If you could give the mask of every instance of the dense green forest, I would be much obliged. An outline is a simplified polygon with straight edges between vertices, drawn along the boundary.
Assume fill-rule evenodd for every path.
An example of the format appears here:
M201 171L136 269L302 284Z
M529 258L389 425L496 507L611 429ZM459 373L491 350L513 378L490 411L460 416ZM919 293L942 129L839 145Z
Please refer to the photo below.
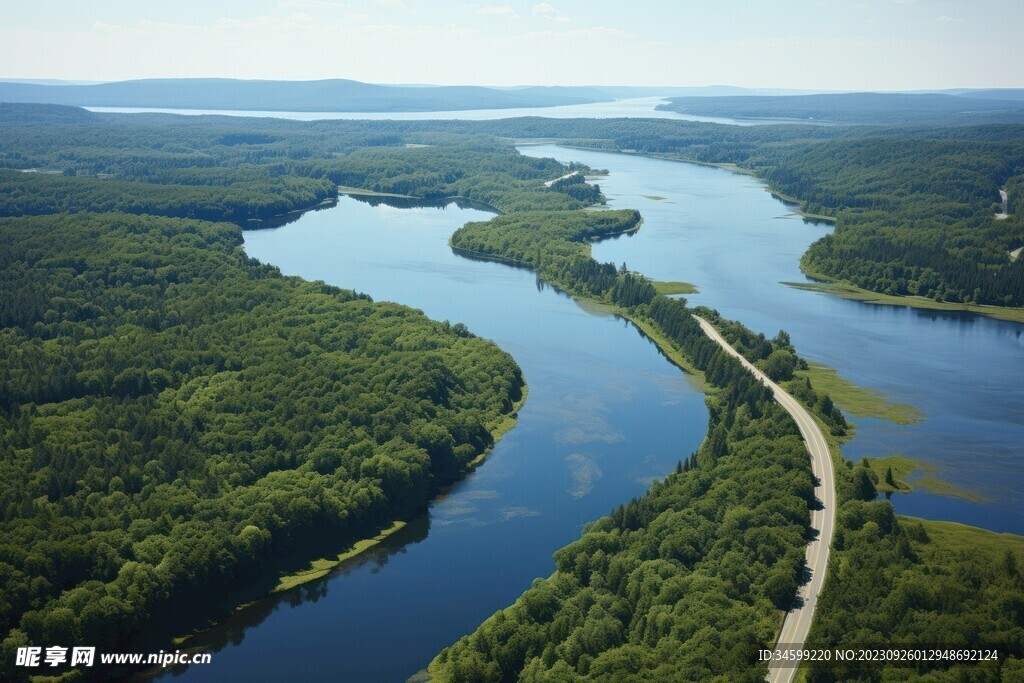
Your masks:
M132 183L120 180L90 177L70 177L33 173L22 173L0 170L0 216L38 215L42 214L115 211L136 214L149 214L216 221L222 220L240 223L271 218L299 209L308 208L335 196L338 189L329 180L284 176L219 185Z
M531 265L564 289L629 307L631 316L650 320L721 390L710 397L709 435L698 452L647 493L591 526L579 541L556 553L556 574L533 585L514 605L494 615L472 634L440 653L431 666L431 674L440 681L703 680L762 680L765 672L753 662L753 649L774 639L779 609L786 609L801 575L803 538L794 534L813 502L813 488L807 488L807 455L789 420L738 365L701 334L683 301L649 294L640 276L608 264L570 268L560 266L588 256L584 239L631 228L630 212L578 212L563 220L561 214L508 216L466 226L452 237L453 245ZM939 543L925 532L941 527L896 517L889 502L870 502L877 493L870 469L844 461L837 474L841 506L833 560L818 612L815 640L822 644L936 644L1000 647L1005 660L987 672L996 678L1018 670L1024 643L1024 599L1018 572L1021 541L1007 541L983 570L970 550L996 536L967 528L967 542ZM770 340L705 309L696 310L716 324L730 342L777 380L787 381L801 362L784 331ZM843 414L807 381L790 380L790 391L812 408L833 433L842 437L847 427ZM865 671L854 669L814 670L812 680L872 680L909 673L892 666ZM953 668L929 673L932 680L963 680L979 671ZM616 294L628 280L634 283L629 296ZM597 216L589 230L578 223Z
M805 201L806 211L837 215L836 231L813 244L802 261L806 271L848 281L864 288L888 294L924 296L939 301L1024 306L1024 263L1011 261L1008 252L1015 244L1024 243L1024 218L1019 213L1006 220L997 220L999 189L1017 183L1024 170L1024 136L1008 141L929 139L909 139L886 136L864 140L832 142L786 152L764 174L772 186Z
M0 220L0 258L3 296L0 308L0 601L4 665L12 664L16 645L82 642L106 646L126 645L159 614L205 600L238 582L258 580L268 562L304 546L329 543L336 548L424 505L436 486L457 476L492 443L491 431L521 398L522 380L513 359L459 325L431 322L415 310L285 276L244 256L237 226L148 216L82 214Z
M835 239L857 247L856 215L898 217L925 196L936 200L927 224L890 228L910 247L972 215L989 221L923 256L934 270L942 253L963 264L979 246L998 296L1013 295L1015 263L995 263L992 253L1023 244L1018 216L994 222L993 184L1009 189L1011 214L1021 208L1020 127L908 131L790 126L737 129L673 121L315 122L152 115L99 115L64 107L0 105L0 166L4 189L0 225L2 275L0 371L0 616L8 629L3 656L19 644L82 640L121 645L171 603L182 611L237 583L257 585L268 564L328 539L342 544L422 505L437 484L457 476L491 441L490 430L521 398L521 377L512 359L458 324L434 323L410 309L282 275L245 257L237 225L131 214L136 211L248 221L255 207L306 208L340 185L433 199L463 197L487 203L505 215L457 230L450 243L467 255L517 261L568 293L604 302L654 331L712 386L708 437L700 449L651 490L585 530L581 540L557 553L557 572L434 660L437 680L760 680L764 669L751 664L751 648L770 643L801 577L814 486L806 453L791 419L739 363L702 334L691 313L708 317L738 349L807 404L838 439L850 427L827 395L792 375L803 364L784 331L769 339L711 312L659 294L649 280L621 265L597 263L588 242L638 228L636 211L578 211L602 199L598 187L572 179L545 187L544 182L584 168L520 156L500 138L557 137L596 147L743 165L764 174L781 191L796 191L840 219ZM889 628L901 635L1006 643L1008 653L1021 655L1021 584L998 567L1021 566L994 549L995 564L972 574L961 546L892 515L864 465L840 463L837 551L822 598L831 611L814 636L827 643L848 626L870 639ZM883 626L862 610L896 614L889 602L916 600L922 577L969 581L946 602L923 593L911 620ZM957 291L952 268L935 272L944 298ZM847 168L829 158L832 149L849 157ZM940 619L947 609L966 620Z
M41 105L0 105L0 123L17 127L0 142L0 167L57 171L66 176L110 176L104 180L210 188L176 188L180 206L156 188L132 187L141 205L193 216L201 200L214 202L221 217L236 220L310 206L320 201L324 186L305 179L432 199L461 196L507 211L579 209L599 197L599 189L573 179L546 188L535 181L558 177L561 164L521 157L493 137L562 139L569 143L599 149L624 150L711 163L734 163L760 174L781 194L798 198L810 213L836 216L836 231L813 245L802 261L806 271L815 276L842 279L869 290L950 302L1024 306L1024 259L1011 260L1009 252L1024 244L1024 213L1018 210L1020 177L1024 175L1024 127L1013 125L884 128L876 126L775 126L733 127L665 120L568 120L525 118L500 121L312 122L205 117L193 121L170 115L99 115L72 108ZM96 183L51 177L35 181L56 183L65 199L49 201L71 210L90 201L107 202L117 192ZM53 208L29 188L16 197L5 192L0 213L14 216ZM1005 187L1011 192L1011 217L996 221L998 190ZM253 200L253 193L266 188L267 199Z
M849 500L840 507L829 572L807 643L808 647L831 646L890 647L894 645L959 648L998 648L1001 661L976 665L940 667L936 672L913 667L811 667L809 682L909 680L946 681L1019 681L1024 675L1024 538L946 522L934 522L895 516L890 503Z
M711 385L708 434L700 450L642 496L588 527L580 540L555 553L556 573L536 581L512 606L496 613L474 632L440 653L429 667L433 679L453 683L481 681L763 680L765 671L755 660L756 648L770 644L803 576L808 510L816 504L807 454L791 420L743 367L705 336L690 314L695 312L712 321L728 341L811 408L836 437L847 435L848 423L828 395L792 375L804 364L783 330L771 340L706 308L690 309L683 300L658 295L644 276L591 259L587 242L635 228L639 216L630 211L576 212L517 213L462 227L450 240L455 249L532 266L539 276L576 295L616 304L628 317L653 324L662 340L681 352ZM938 644L1001 647L1003 661L986 670L996 678L1018 670L1024 647L1024 593L1018 572L1021 539L1012 536L990 569L975 569L968 547L1000 537L964 527L971 536L957 544L932 540L919 520L897 519L888 501L872 502L877 493L871 468L843 460L837 467L837 491L841 504L835 546L814 636L821 644ZM855 669L814 670L812 680L872 680L908 674L895 666L867 671ZM940 668L927 674L935 680L964 680L980 671Z

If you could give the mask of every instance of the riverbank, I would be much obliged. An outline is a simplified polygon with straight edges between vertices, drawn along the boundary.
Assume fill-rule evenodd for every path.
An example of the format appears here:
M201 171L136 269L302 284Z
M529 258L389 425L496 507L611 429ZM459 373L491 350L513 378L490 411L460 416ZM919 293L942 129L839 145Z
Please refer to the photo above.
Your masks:
M961 488L936 476L940 470L936 466L900 455L890 455L882 457L865 459L865 463L876 478L875 487L882 494L908 494L918 490L935 495L959 499L978 504L987 503L987 499L983 494Z
M794 214L809 220L822 221L834 224L838 218L825 214L815 214L804 210L805 202L797 198L782 193L772 188L766 182L766 190L774 197L785 204L790 205ZM764 183L764 179L760 178Z
M407 199L419 199L421 198L410 195L391 193L387 193L346 186L338 186L338 193L345 195L357 197L359 196L380 197L385 197Z
M691 283L679 281L652 281L652 283L658 293L666 296L690 294L696 294L700 291L698 287Z
M380 530L375 536L357 540L349 548L335 556L313 559L306 568L279 576L277 584L265 594L236 606L231 613L211 622L189 634L173 638L172 642L177 647L183 646L197 636L218 626L224 618L238 614L266 599L323 578L347 564L360 559L363 555L377 547L391 536L404 529L410 523L405 520L393 520L390 525ZM467 464L463 473L456 481L463 479L483 463L504 435L516 427L519 412L525 404L528 397L528 385L524 379L521 398L503 418L488 428L492 438L492 444ZM427 504L446 492L448 485L441 487Z
M869 304L906 307L932 311L972 313L1010 322L1024 323L1024 309L984 305L938 302L924 297L888 295L860 288L854 285L832 279L805 271L808 276L821 281L803 282L782 282L781 284L797 289L828 294Z
M837 370L823 364L811 362L807 370L798 370L794 373L797 378L808 378L814 386L824 391L846 412L854 417L883 419L901 425L915 424L925 418L925 414L914 406L890 402L882 392L857 385L839 375Z
M933 301L924 297L889 295L860 288L850 283L807 271L801 263L801 268L808 276L821 281L816 283L804 283L782 282L787 286L830 294L865 303L889 305L929 310L966 312L1012 322L1024 323L1024 309L987 305L965 304ZM528 145L552 144L569 149L643 157L711 167L754 177L764 184L765 190L774 197L790 206L794 214L811 221L820 221L834 224L838 219L834 216L803 211L804 202L797 197L790 196L773 189L763 177L753 170L741 167L734 163L706 162L671 154L643 153L631 150L582 146L564 143L553 138L513 141L517 144ZM1011 252L1011 260L1016 257Z

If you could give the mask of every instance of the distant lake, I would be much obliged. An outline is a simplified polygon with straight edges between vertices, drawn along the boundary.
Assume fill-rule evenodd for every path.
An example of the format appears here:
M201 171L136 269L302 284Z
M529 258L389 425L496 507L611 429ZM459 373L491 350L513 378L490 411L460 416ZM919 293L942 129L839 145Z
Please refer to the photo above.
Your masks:
M307 121L332 119L363 120L491 120L529 116L539 116L553 118L654 118L683 120L745 126L773 123L808 123L804 121L740 120L731 118L694 116L656 109L657 105L666 102L664 97L647 97L588 104L533 108L518 108L422 112L292 112L270 111L215 110L155 108L101 107L85 107L94 112L128 113L167 113L187 115L213 115L255 117L269 117Z

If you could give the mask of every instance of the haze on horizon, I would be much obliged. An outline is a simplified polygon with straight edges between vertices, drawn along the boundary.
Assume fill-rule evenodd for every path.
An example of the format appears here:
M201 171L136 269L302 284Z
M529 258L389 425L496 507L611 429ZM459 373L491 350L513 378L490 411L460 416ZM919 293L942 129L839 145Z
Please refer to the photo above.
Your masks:
M367 82L493 85L636 85L669 86L727 84L736 86L852 90L1024 87L1024 77L1015 66L1024 63L1024 43L1017 34L1024 21L1024 4L1013 0L775 0L755 0L712 4L661 0L622 2L479 0L475 1L381 0L350 2L331 0L230 0L139 3L128 0L61 1L7 5L0 34L0 77L105 81L141 78L212 77L302 80L343 77Z

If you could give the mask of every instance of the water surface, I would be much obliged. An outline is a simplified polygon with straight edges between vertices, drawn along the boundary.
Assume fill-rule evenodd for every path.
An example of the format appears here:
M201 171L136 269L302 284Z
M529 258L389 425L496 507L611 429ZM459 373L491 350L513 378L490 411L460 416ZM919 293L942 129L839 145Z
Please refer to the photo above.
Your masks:
M943 479L991 499L986 506L920 493L892 497L900 513L962 522L1000 531L1024 532L1024 507L1019 494L1024 467L1024 325L972 315L872 305L788 287L780 283L807 280L799 270L799 259L810 243L832 230L827 224L814 224L792 214L791 207L772 197L758 179L710 167L615 153L588 152L547 145L521 147L521 153L586 163L612 172L598 181L614 208L638 208L645 219L638 233L594 245L594 258L621 263L656 279L693 282L701 292L687 297L692 303L708 305L770 337L785 328L802 356L837 368L841 375L859 384L885 392L895 402L912 404L928 415L924 421L904 427L880 420L859 419L856 437L843 448L851 460L898 453L936 465Z
M500 442L483 466L430 506L429 514L360 560L331 577L260 603L200 638L214 650L213 665L191 667L182 674L189 681L234 679L252 681L308 680L401 681L417 672L440 650L471 631L495 611L513 602L535 579L553 573L552 552L577 538L584 525L645 491L653 478L664 476L702 441L708 419L702 396L630 324L596 310L584 310L565 295L539 284L532 272L455 256L447 245L449 235L467 221L487 219L491 214L455 207L392 208L342 197L334 208L309 213L288 226L244 233L248 255L279 266L284 273L361 290L380 300L393 300L420 308L431 318L465 322L474 333L493 339L518 360L529 386L529 396L516 427Z
M493 120L527 116L541 116L551 118L657 118L705 122L744 126L778 123L807 123L806 121L737 119L725 117L705 117L655 109L667 100L662 97L645 97L576 105L565 105L548 107L489 109L419 112L308 112L150 108L120 107L85 107L91 111L117 113L167 113L187 115L213 115L280 118L306 121L335 119L356 120Z

